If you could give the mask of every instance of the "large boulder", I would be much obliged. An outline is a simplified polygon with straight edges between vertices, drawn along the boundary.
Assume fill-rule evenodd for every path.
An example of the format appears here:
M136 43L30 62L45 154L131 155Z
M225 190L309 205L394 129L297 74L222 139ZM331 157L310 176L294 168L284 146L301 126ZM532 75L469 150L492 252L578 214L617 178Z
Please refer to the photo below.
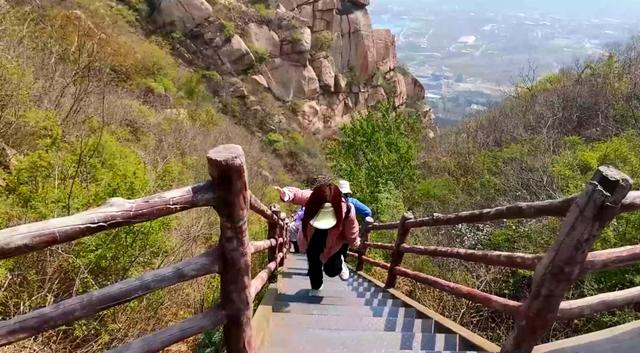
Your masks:
M242 39L235 34L228 43L219 50L218 54L224 65L227 67L228 71L235 73L240 73L254 66L255 62L255 59L251 52Z
M424 87L420 81L410 73L407 72L403 74L403 78L405 83L407 98L408 103L416 103L423 102L425 99L426 92Z
M335 74L333 58L329 56L330 57L325 58L321 58L313 61L311 65L318 78L320 86L322 89L328 92L333 92L335 84Z
M309 130L313 132L318 132L323 130L324 126L322 116L322 110L317 101L309 101L304 104L298 117L300 118L302 125Z
M271 31L267 26L254 23L250 23L246 28L246 43L253 47L265 50L269 53L272 58L278 57L280 54L280 40L275 32Z
M186 32L202 23L208 18L212 16L213 12L212 8L206 0L156 0L156 7L153 16L153 20L158 27L164 31L171 32Z
M394 69L397 65L396 46L395 37L389 29L375 29L373 32L373 39L375 48L376 62L377 69L385 73Z
M352 71L360 81L365 81L375 72L376 66L376 55L370 18L366 9L359 9L342 16L340 20L340 32L334 46L333 55L341 72Z
M395 71L391 71L386 77L388 81L392 84L394 96L393 98L395 105L399 107L404 105L407 101L407 88L406 88L404 75L401 74Z
M282 42L281 51L281 55L285 60L298 63L302 65L307 65L310 56L311 44L311 31L307 26L299 29L295 29L289 32L287 37Z
M320 90L318 79L313 69L309 65L304 66L294 63L279 59L275 59L272 63L269 64L266 70L264 70L263 75L275 96L284 101L289 101L294 98L307 99L313 99L319 94Z

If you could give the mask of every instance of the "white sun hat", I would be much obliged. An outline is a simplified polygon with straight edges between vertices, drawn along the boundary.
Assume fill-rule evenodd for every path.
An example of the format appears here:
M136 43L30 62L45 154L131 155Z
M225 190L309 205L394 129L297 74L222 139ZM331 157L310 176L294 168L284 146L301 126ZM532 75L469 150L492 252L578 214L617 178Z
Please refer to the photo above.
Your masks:
M315 216L309 223L315 228L324 230L329 229L335 226L337 222L336 216L333 208L331 203L325 203Z
M340 180L338 184L338 186L340 190L343 194L350 194L352 193L349 182L345 180Z

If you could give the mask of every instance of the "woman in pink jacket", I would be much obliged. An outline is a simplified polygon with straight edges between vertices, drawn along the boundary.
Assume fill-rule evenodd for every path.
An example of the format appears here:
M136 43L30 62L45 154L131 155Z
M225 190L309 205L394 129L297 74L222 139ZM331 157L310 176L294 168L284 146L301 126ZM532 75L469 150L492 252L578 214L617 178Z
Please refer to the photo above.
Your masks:
M311 190L303 190L293 187L277 188L283 201L306 207L302 221L302 231L298 240L300 251L306 252L309 266L308 274L313 293L322 288L323 281L323 272L330 277L340 276L341 280L348 280L349 272L345 262L345 258L349 245L356 247L360 246L359 228L354 209L345 199L338 186L331 184L323 184Z

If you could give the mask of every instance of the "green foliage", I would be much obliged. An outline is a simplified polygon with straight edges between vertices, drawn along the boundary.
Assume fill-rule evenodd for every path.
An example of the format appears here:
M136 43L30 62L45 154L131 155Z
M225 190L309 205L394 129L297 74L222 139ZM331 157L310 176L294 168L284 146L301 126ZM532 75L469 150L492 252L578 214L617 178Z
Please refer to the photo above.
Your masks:
M301 99L295 98L289 102L289 108L293 114L298 114L302 113L305 103L305 101Z
M266 49L258 47L253 46L249 46L249 48L253 55L255 59L255 63L258 65L262 65L266 63L270 60L271 56L270 52Z
M275 150L280 152L284 150L285 146L285 141L284 137L280 134L276 132L271 132L266 135L266 143L270 146Z
M320 52L326 51L332 48L334 39L333 34L329 31L322 31L314 35L313 40L313 50Z
M300 44L304 40L304 36L303 32L299 29L296 29L291 32L290 37L291 42L295 44Z
M234 23L230 21L221 20L222 29L224 36L228 39L230 39L237 34L236 30L235 23Z
M266 4L262 2L258 2L253 5L254 8L258 14L258 15L264 19L270 19L274 17L275 16L275 12Z
M333 170L339 177L349 180L354 191L363 202L371 204L378 215L386 213L390 216L399 214L404 201L414 189L419 176L417 168L421 136L421 121L418 116L408 113L395 110L391 104L382 104L365 114L356 116L351 123L344 126L339 137L327 145L327 154Z

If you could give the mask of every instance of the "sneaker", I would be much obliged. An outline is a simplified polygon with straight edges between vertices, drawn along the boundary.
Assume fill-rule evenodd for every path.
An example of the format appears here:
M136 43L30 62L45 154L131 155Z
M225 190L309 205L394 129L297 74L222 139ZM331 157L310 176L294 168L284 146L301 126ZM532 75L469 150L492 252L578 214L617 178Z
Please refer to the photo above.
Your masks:
M348 280L350 273L345 260L344 261L344 256L342 256L342 270L340 274L339 275L340 279L344 281Z
M319 296L322 294L320 293L323 288L323 284L319 289L311 289L309 292L309 296Z

